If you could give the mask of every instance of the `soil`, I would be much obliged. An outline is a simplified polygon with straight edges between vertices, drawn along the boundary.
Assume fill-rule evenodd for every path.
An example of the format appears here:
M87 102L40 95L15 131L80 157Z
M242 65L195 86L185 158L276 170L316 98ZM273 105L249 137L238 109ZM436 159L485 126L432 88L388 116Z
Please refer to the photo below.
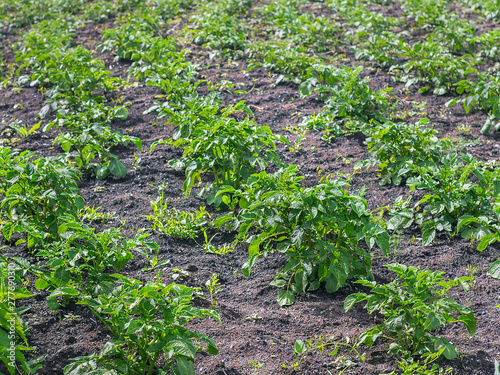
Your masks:
M180 240L153 233L151 239L160 244L160 259L170 261L160 274L166 282L172 282L172 269L185 269L192 275L182 280L186 285L203 288L206 299L195 298L194 305L217 310L221 317L221 324L211 319L193 321L189 326L212 337L218 345L219 354L214 356L201 352L195 357L196 374L225 375L268 374L339 374L343 368L341 359L356 362L342 374L386 374L397 369L397 359L386 354L386 341L357 349L366 356L362 361L348 347L342 346L336 355L328 356L334 347L309 353L294 370L294 340L320 342L333 336L339 342L353 341L363 331L382 321L379 315L368 315L360 303L344 314L343 301L350 294L363 289L352 282L331 295L322 288L315 292L298 296L294 305L281 309L276 302L277 288L268 285L287 262L282 254L273 254L259 260L248 279L241 274L241 266L248 256L246 244L238 244L234 251L222 256L205 253L199 244L204 239ZM389 256L375 255L373 270L377 282L388 282L393 276L383 265L395 262L444 271L449 278L469 275L469 267L475 267L475 285L471 291L452 290L449 296L472 309L477 319L477 334L470 339L463 325L453 324L438 332L456 346L461 355L457 360L440 362L442 366L452 366L456 375L493 374L494 360L500 358L500 310L495 307L499 302L500 282L488 276L489 265L500 256L500 244L493 244L481 253L467 240L440 233L431 246L421 247L419 227L411 227L400 235ZM81 192L88 206L102 207L101 212L116 212L116 219L102 226L123 226L122 233L130 238L140 228L152 228L144 216L152 212L149 202L157 197L159 184L167 184L166 193L170 207L191 211L207 204L197 194L199 187L187 199L181 189L185 174L164 166L167 161L181 157L182 151L168 146L159 147L152 153L148 152L151 143L172 134L173 128L151 114L143 115L161 93L157 88L140 86L121 91L122 102L130 102L128 120L113 122L112 127L127 134L140 137L144 144L142 153L128 146L113 149L130 171L124 179L109 178L103 181L85 177L80 182ZM284 129L300 123L300 117L319 111L323 103L313 98L300 99L296 83L282 82L274 86L277 77L260 67L248 72L245 60L209 59L208 52L195 45L189 45L191 52L187 57L201 65L199 77L206 76L209 81L230 80L249 93L242 95L222 92L224 106L243 100L252 109L259 124L270 126L273 132L287 136L293 143L297 137ZM32 308L22 316L30 328L29 344L38 348L29 358L44 356L43 367L37 374L61 374L69 359L98 351L112 336L93 314L82 306L72 304L56 312L51 312L45 303L46 292L36 290L31 279L29 287L35 297L19 303ZM418 86L407 89L387 72L367 64L362 74L369 77L371 87L376 90L391 86L398 103L397 111L415 111L412 106L425 102L424 110L441 137L450 137L471 142L466 151L483 160L500 160L500 140L493 134L482 136L479 131L486 117L481 111L466 115L462 107L445 108L444 103L452 97L418 93ZM293 154L285 144L277 145L281 160L299 166L305 185L315 185L323 175L351 175L355 161L367 158L368 154L361 134L347 135L325 143L318 132L308 132L300 150ZM31 126L37 122L36 116L44 101L37 88L24 87L18 92L10 87L0 90L1 138L10 139L16 136L6 125L11 119L17 119ZM349 191L356 192L366 186L366 199L371 210L390 205L397 196L408 197L411 191L405 186L379 185L375 170L357 172L351 176ZM40 155L54 155L62 151L52 144L55 133L36 133L28 138L9 143L22 150L29 149ZM111 21L103 26L90 23L79 31L77 42L85 42L86 48L94 48L103 27L114 27ZM138 254L121 273L144 281L153 279L158 271L140 272L147 264ZM128 61L114 61L114 56L96 51L95 56L101 58L114 75L127 77ZM218 275L223 290L215 296L217 305L212 306L204 283L214 272ZM13 52L9 47L23 31L2 35L4 59L13 62ZM34 259L24 248L0 241L0 245L12 245L3 252L7 256L21 256ZM213 240L215 245L233 241L235 233L220 232ZM347 52L347 65L363 65ZM208 84L201 84L199 94L209 94ZM404 119L411 122L419 118L416 114ZM221 213L207 207L214 218ZM136 166L134 153L142 160ZM457 129L469 125L466 132ZM248 318L253 314L258 314L255 320ZM43 122L53 118L51 113Z

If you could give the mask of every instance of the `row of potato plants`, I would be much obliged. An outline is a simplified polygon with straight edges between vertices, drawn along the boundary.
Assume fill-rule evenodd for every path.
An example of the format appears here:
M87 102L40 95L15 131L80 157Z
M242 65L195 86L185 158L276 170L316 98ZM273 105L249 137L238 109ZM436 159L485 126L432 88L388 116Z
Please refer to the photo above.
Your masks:
M46 131L53 127L57 128L58 135L53 143L60 145L70 160L85 173L94 175L101 180L111 174L119 178L124 177L127 172L126 168L116 155L109 150L114 146L134 143L140 150L143 144L139 138L126 135L112 129L110 125L113 120L126 120L128 116L127 108L120 106L111 106L107 104L106 93L115 90L126 83L112 76L105 68L103 62L93 57L90 51L81 46L70 47L77 28L82 26L74 15L52 21L43 21L34 27L24 35L17 51L16 60L20 62L19 72L29 68L31 74L19 76L19 83L41 87L46 98L45 105L39 113L39 117L44 118L54 110L55 118L42 129Z
M490 113L481 131L485 135L493 128L499 130L500 112L498 108L498 101L500 90L498 74L494 74L495 69L484 70L481 66L485 60L489 65L498 63L499 51L497 47L500 37L497 29L477 36L475 22L461 19L456 12L450 12L448 2L425 1L421 2L403 2L403 18L391 17L375 13L355 0L336 0L330 2L330 6L345 18L348 27L346 33L357 58L377 61L380 66L399 76L408 87L420 82L425 85L418 91L423 92L429 89L428 83L432 87L434 94L441 95L455 91L458 95L466 94L466 96L450 100L448 106L462 102L467 113L471 110L484 110ZM420 33L424 32L424 41L408 42L411 35L406 26L416 21Z
M151 261L149 253L158 253L158 245L146 239L148 235L140 231L134 239L126 239L120 233L120 229L112 227L99 232L84 222L84 201L80 195L77 183L82 173L67 159L74 155L78 167L78 155L68 153L55 157L36 159L32 152L19 153L3 146L1 152L0 190L2 222L2 232L6 240L18 246L25 242L32 255L45 260L35 265L20 257L2 258L2 291L1 308L6 311L6 321L12 317L17 322L14 337L16 360L26 373L34 373L40 366L41 358L27 362L21 351L29 350L26 337L27 328L20 316L27 308L14 308L9 304L9 298L23 298L31 295L20 282L27 271L37 277L35 288L49 290L48 305L53 311L73 299L91 310L114 336L99 353L73 359L71 364L64 369L65 374L97 373L152 374L160 359L164 365L162 371L194 375L193 361L200 342L206 342L210 354L217 354L217 348L213 340L199 332L188 330L182 326L193 319L208 316L221 320L215 311L189 306L195 289L177 284L165 285L158 274L158 281L146 283L118 274L133 257L133 252L143 254L154 268L156 257ZM47 105L41 111L47 113L49 104L57 113L57 118L45 128L55 125L61 127L82 120L94 121L93 126L107 127L112 117L124 119L125 107L109 108L104 105L105 96L94 93L114 87L115 80L108 78L109 72L82 47L69 48L76 22L71 15L50 22L44 21L25 35L18 57L24 64L21 68L31 68L31 76L20 77L21 82L48 86ZM5 270L7 263L15 268L17 285L14 290L4 294L8 276ZM18 366L2 358L10 374L14 374ZM3 340L1 344L2 353L8 353L10 342ZM10 331L2 318L2 337ZM65 133L61 132L55 142L60 142ZM50 39L54 29L58 38ZM96 108L96 112L90 113L89 108ZM103 142L103 150L110 147ZM73 143L63 151L69 151ZM112 268L115 274L107 273Z
M266 127L267 144L245 125L252 123L250 110L241 102L222 111L212 97L198 98L196 106L171 99L154 106L177 127L172 140L155 142L151 150L164 143L185 148L183 160L169 162L170 166L186 169L185 193L189 194L193 185L193 177L200 178L204 172L213 172L214 182L208 191L207 202L220 209L228 208L232 211L219 217L214 222L217 227L228 226L239 231L238 240L249 242L249 257L243 266L243 272L247 277L259 257L274 252L284 253L289 259L288 263L271 284L285 289L278 293L277 301L282 306L292 304L297 294L318 289L323 282L328 292L335 292L351 278L361 278L372 284L370 249L377 243L385 253L389 248L389 235L376 221L367 209L367 203L361 196L348 193L346 181L324 178L319 185L309 188L301 188L297 166L287 166L278 160L274 149L273 136ZM454 359L458 353L445 338L437 338L430 333L434 328L455 321L451 311L461 312L459 320L465 323L471 335L475 333L475 319L471 310L453 301L444 307L441 297L451 286L462 285L465 289L470 278L464 277L452 281L429 302L424 294L418 295L406 310L385 309L388 299L377 306L391 318L376 331L370 329L361 338L361 342L371 346L383 332L392 337L404 326L407 337L396 346L391 346L391 353L409 356L423 355L435 359L442 355ZM400 265L392 265L393 270L401 270L398 281L393 288L399 283L418 282L427 292L443 281L442 274ZM119 56L144 56L143 48L152 48L135 34L133 39L139 43L129 44L127 34L136 29L126 25L120 29L120 37L110 38ZM271 174L266 171L269 160L260 161L266 148L272 152L272 160L280 169ZM232 135L245 135L251 142L240 144L236 155L233 143L236 139ZM248 114L244 120L226 119L237 110ZM362 301L360 294L346 299L346 311L357 301ZM341 85L333 77L323 85ZM138 58L141 64L151 66L154 62ZM319 74L332 71L332 67L323 67ZM397 315L401 321L396 325L390 323ZM237 133L243 124L247 129L246 133ZM358 243L365 238L367 249ZM231 123L230 135L224 125ZM424 302L433 303L431 308ZM176 90L172 84L169 90ZM313 87L316 82L308 82Z

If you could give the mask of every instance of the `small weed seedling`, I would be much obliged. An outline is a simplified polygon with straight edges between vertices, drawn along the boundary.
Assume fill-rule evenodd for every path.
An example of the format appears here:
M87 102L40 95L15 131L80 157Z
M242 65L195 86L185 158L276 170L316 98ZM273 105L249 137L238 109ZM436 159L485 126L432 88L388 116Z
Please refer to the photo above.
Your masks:
M216 301L215 300L215 295L222 291L222 287L220 285L218 277L216 273L213 273L209 279L205 282L205 286L206 286L210 294L210 298L212 306L218 306L218 302Z

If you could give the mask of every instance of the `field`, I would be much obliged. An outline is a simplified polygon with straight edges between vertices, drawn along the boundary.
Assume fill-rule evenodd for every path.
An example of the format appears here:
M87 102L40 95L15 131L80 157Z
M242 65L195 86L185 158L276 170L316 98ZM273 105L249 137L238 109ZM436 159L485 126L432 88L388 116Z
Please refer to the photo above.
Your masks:
M500 4L495 0L232 0L210 1L186 0L4 0L0 6L0 300L0 374L200 374L235 375L258 374L412 374L499 375L500 349Z

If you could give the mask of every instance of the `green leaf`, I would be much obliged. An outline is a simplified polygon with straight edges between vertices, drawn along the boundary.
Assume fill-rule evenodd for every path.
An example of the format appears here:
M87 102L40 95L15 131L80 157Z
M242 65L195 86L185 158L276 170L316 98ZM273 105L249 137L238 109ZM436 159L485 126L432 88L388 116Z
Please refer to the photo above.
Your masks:
M465 325L470 336L472 337L475 335L476 331L477 320L474 316L473 312L468 313L470 314L464 315L460 315L458 319L458 321L462 321Z
M48 298L53 298L63 296L69 296L73 297L74 296L78 296L79 294L78 290L74 288L70 287L62 287L55 289L50 295Z
M366 300L368 297L366 294L362 293L355 293L350 295L345 299L344 304L344 311L346 312L350 310L355 303Z
M384 255L387 255L389 253L390 247L390 241L389 236L385 231L383 234L377 235L375 239L377 244L380 248L382 251Z
M250 243L248 251L249 251L249 256L252 257L259 254L259 248L261 241L262 240L258 239Z
M183 356L178 355L178 356L174 357L176 358L176 364L174 368L173 369L173 373L176 375L195 375L194 367L192 362L190 360Z
M173 349L175 354L184 356L193 359L196 354L196 349L191 342L186 342L179 340L172 340L168 342L168 347L169 349Z
M442 315L440 314L436 314L435 312L431 312L427 317L424 324L424 329L428 331L432 330L446 323L446 321Z
M41 290L47 288L50 284L45 280L39 277L35 283L35 288Z
M113 117L119 120L123 121L127 119L129 114L128 110L124 107L116 107L113 111Z
M259 255L257 254L248 258L245 262L242 267L242 272L245 277L247 277L250 275L251 269L255 263L255 262Z
M62 286L68 283L70 279L70 272L66 269L66 266L61 267L57 268L54 274L54 278L58 284L58 285Z
M423 246L427 246L430 244L431 244L435 237L436 231L434 228L426 228L428 229L424 229L422 234L423 236L422 240L422 244Z
M301 340L296 340L294 345L294 349L295 353L299 354L300 355L306 352L306 344Z
M109 166L105 165L103 165L97 170L96 177L97 179L102 180L106 178L110 173L110 171Z
M496 279L500 279L500 259L499 259L493 263L490 267L489 272L490 276Z
M281 306L285 306L292 305L295 301L295 296L291 291L287 290L283 290L278 293L277 299L277 303Z
M118 158L113 158L110 162L109 167L110 173L114 175L114 176L118 178L122 178L126 176L127 172L127 170L125 166L121 162Z
M456 350L452 344L445 338L440 338L436 340L435 347L435 351L437 352L444 348L443 355L449 360L455 359L458 355L457 351Z
M495 362L494 364L495 368L495 372L494 375L500 375L500 367L499 363L495 358Z

